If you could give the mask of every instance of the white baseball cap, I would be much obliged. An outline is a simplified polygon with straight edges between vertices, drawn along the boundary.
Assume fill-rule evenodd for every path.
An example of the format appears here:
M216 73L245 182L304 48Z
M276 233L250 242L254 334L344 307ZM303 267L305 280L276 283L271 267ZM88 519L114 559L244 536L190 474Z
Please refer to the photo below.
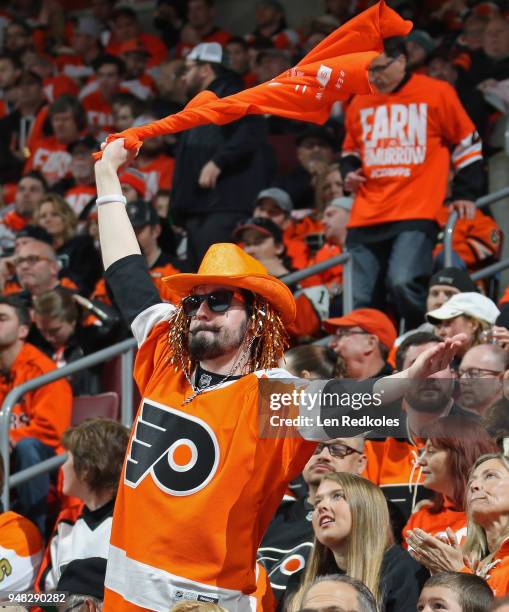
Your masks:
M451 319L461 315L467 315L493 325L500 314L500 311L492 300L481 294L476 292L464 292L452 296L447 302L437 309L431 311L426 314L427 320L431 323L438 321Z
M201 43L194 47L187 56L186 58L194 61L207 62L221 64L223 59L223 50L220 44L216 42L212 42L208 43Z

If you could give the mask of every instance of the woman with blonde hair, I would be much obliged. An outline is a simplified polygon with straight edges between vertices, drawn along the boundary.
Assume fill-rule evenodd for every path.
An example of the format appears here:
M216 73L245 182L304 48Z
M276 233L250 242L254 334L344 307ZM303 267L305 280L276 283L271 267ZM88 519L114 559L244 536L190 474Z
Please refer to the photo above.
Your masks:
M457 571L475 574L485 579L497 597L509 595L509 461L504 455L496 453L482 455L476 462L471 470L467 488L466 501L468 520L467 537L462 548L458 545L452 533L448 533L447 541L435 537L418 529L406 540L413 550L412 556L434 573L445 571Z
M65 277L71 280L81 293L89 295L102 273L102 269L99 254L94 245L94 240L88 235L75 235L78 221L76 215L63 197L55 193L48 193L38 205L34 215L34 222L48 232L52 239L52 245L62 265L60 277Z
M296 612L300 609L304 593L317 577L328 574L343 573L362 582L373 593L381 612L399 612L403 610L415 610L421 587L428 574L400 547L393 544L388 507L383 492L374 484L359 476L342 472L327 474L323 479L316 493L312 519L315 536L315 544L308 561L299 588L286 608L290 612Z

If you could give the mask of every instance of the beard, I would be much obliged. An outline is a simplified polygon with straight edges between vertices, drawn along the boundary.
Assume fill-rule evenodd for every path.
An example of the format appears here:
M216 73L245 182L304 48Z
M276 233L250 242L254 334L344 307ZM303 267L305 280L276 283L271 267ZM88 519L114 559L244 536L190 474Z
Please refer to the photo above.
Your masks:
M224 327L220 327L204 324L199 325L193 330L189 332L188 348L190 356L197 361L212 359L221 357L235 350L240 348L245 336L247 328L247 321L246 321L236 329L231 330Z
M417 412L426 413L438 413L442 411L450 400L452 395L452 387L446 390L440 381L432 379L420 382L408 393L405 396L405 398L411 408Z

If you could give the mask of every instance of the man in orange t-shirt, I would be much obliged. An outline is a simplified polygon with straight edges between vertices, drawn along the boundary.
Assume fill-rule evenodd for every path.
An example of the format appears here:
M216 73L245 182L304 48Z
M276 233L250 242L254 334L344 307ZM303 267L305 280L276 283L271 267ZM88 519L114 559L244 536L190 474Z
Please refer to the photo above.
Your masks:
M422 323L426 294L426 281L432 272L432 252L436 237L438 217L445 198L450 162L454 165L455 175L452 190L452 207L463 216L472 217L475 210L473 202L480 194L483 182L481 143L478 135L452 87L447 83L420 74L408 74L404 38L394 38L385 40L385 52L375 59L370 66L370 77L375 90L375 95L354 96L346 114L346 129L341 166L346 191L356 194L346 244L354 259L354 307L383 307L387 294L409 329Z
M72 401L72 391L66 380L62 379L26 393L12 409L10 425L10 442L16 472L25 469L53 456L60 445L60 437L70 424ZM28 310L21 301L13 296L0 297L0 401L0 405L12 389L30 380L54 370L56 366L50 359L32 345L26 342L31 323ZM18 500L20 512L32 520L44 534L45 529L46 509L46 499L50 484L49 473L36 477L18 487Z

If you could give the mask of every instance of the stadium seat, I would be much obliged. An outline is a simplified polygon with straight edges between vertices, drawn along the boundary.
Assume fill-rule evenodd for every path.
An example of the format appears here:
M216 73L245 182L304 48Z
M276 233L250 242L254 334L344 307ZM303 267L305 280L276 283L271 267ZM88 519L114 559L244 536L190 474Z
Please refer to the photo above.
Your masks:
M96 417L104 417L116 420L119 418L119 397L117 393L113 392L100 393L102 394L83 396L79 396L75 397L73 403L72 426L76 426L87 418Z

